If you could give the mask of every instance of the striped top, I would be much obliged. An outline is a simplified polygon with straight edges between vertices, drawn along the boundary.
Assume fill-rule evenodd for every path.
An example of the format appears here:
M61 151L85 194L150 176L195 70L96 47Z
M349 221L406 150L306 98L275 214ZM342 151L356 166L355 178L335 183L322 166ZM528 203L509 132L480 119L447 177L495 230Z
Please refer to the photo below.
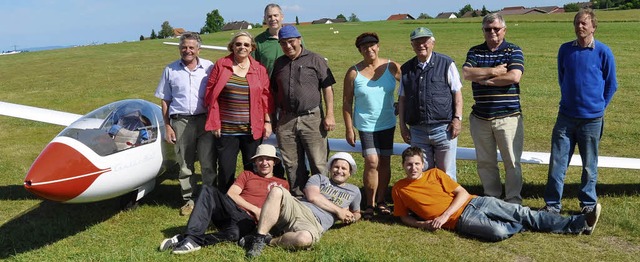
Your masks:
M244 135L251 134L250 121L249 87L246 77L241 77L233 74L228 81L224 88L221 92L218 100L220 109L221 129L222 134L227 135Z
M490 120L521 114L520 100L519 96L520 92L520 88L518 83L500 87L494 86L485 86L473 81L472 86L473 95L475 103L472 107L472 114L481 119ZM520 47L508 42L504 41L495 51L491 51L485 43L473 47L468 51L466 61L462 67L494 67L503 64L507 64L507 70L520 70L524 73L524 56Z

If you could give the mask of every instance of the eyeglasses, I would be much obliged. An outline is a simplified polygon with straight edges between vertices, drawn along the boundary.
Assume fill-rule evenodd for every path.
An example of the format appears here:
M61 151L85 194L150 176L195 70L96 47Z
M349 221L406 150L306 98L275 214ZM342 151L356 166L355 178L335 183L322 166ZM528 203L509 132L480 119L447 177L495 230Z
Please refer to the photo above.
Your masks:
M237 47L242 47L242 46L246 47L250 47L251 45L250 43L246 43L236 42L233 44Z
M494 31L492 32L497 33L505 27L496 28L498 27L494 28L483 28L483 30L486 34L487 33Z

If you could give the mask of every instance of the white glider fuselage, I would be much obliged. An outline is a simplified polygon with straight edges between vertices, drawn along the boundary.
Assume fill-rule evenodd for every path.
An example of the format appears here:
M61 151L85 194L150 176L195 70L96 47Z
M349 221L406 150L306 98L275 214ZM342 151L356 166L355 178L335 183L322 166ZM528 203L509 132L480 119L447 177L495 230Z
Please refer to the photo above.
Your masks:
M137 191L136 201L150 192L155 185L156 177L175 164L173 146L164 142L164 124L159 106L143 100L123 100L106 105L80 118L67 127L47 145L32 165L23 183L27 190L41 197L58 202L77 203L93 202L112 198Z

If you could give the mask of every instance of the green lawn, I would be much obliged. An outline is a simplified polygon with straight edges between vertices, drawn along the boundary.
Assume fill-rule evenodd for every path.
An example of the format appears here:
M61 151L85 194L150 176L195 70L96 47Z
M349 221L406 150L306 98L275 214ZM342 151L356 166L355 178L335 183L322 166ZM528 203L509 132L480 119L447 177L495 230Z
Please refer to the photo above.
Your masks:
M183 231L188 218L177 215L180 206L178 182L175 178L167 179L141 202L139 209L121 212L116 201L71 205L42 201L22 189L22 181L34 158L63 127L0 116L0 260L35 261L67 260L84 261L141 261L206 259L235 261L243 259L244 251L233 244L224 244L187 255L177 256L155 251L161 240ZM640 254L640 171L601 168L598 189L603 212L597 231L591 236L557 235L525 232L500 243L487 243L461 237L448 231L425 232L400 225L392 219L362 222L346 227L328 231L319 244L309 251L291 252L276 248L267 248L260 260L389 261L494 261L499 260L634 261ZM0 100L81 114L118 99L137 98L158 101L153 95L163 67L179 57L175 47L162 45L162 39L27 53L0 57ZM408 36L415 27L424 26L432 29L437 40L435 50L453 57L460 69L470 46L483 42L479 18L453 20L424 20L408 22L371 22L299 26L308 48L326 57L338 82L335 86L337 130L329 135L335 138L345 137L341 111L342 81L347 68L362 59L353 45L356 35L366 31L375 31L381 36L380 55L402 63L412 57ZM521 83L523 111L525 118L525 150L549 152L550 133L556 117L559 98L556 71L556 53L560 44L573 39L572 14L507 16L507 40L520 46L525 53L526 67ZM600 21L596 38L610 46L616 56L619 89L606 113L606 126L600 149L601 155L640 158L640 153L634 145L640 140L640 108L633 106L640 97L640 78L636 70L640 55L637 31L640 26L640 10L597 12ZM547 165L524 165L524 204L536 208L543 206L542 195L546 181ZM458 180L472 193L483 193L473 161L458 161ZM571 167L568 173L564 204L567 212L578 211L577 192L581 168ZM225 46L233 33L223 32L203 36L204 44ZM463 90L466 116L473 103L469 82L465 81ZM473 147L465 117L459 146ZM403 176L398 157L393 157L393 183ZM215 61L227 53L204 50L200 55ZM350 181L362 187L361 173ZM361 168L362 156L353 154ZM395 142L402 142L397 131ZM263 30L250 30L255 35Z

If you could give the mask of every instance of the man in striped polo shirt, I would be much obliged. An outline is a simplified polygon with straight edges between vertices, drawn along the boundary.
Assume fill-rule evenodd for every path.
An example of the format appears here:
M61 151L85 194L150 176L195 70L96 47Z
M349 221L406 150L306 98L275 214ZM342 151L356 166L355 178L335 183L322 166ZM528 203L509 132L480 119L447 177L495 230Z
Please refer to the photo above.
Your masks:
M470 117L470 131L476 150L477 170L484 189L484 195L500 198L503 193L497 159L496 147L500 150L506 172L504 201L521 204L522 175L520 161L523 148L524 129L519 96L520 92L519 82L524 70L524 58L521 48L504 40L507 28L504 20L500 14L489 14L483 18L482 26L485 42L472 48L468 51L466 61L463 66L463 78L472 82L473 97L475 101Z

